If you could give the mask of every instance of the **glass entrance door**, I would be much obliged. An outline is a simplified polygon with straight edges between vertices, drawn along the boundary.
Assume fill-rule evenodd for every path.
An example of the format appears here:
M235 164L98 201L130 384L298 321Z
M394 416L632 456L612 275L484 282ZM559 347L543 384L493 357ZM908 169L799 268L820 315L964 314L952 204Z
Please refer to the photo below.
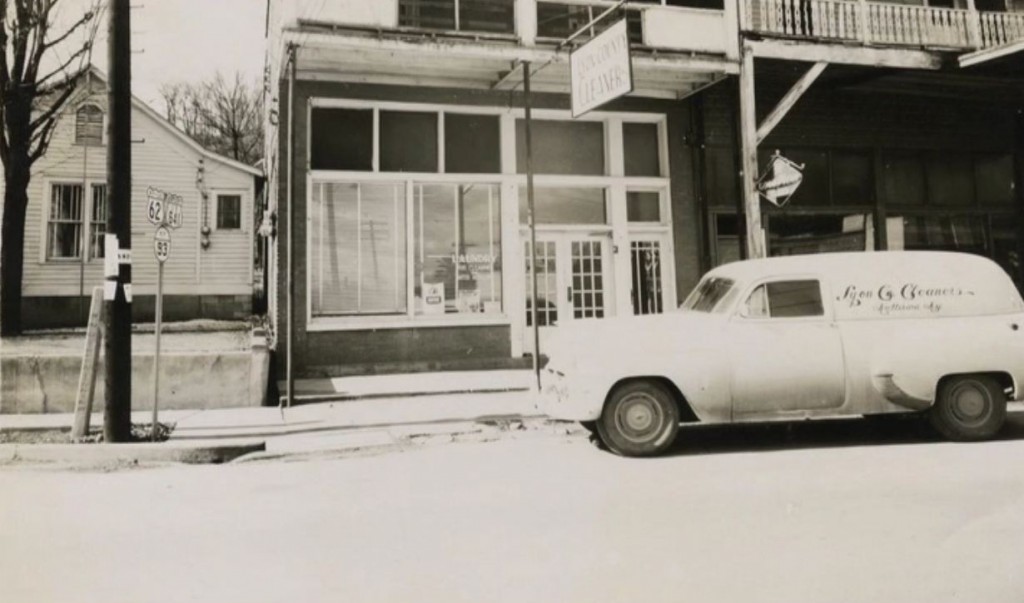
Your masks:
M537 234L536 251L537 293L537 318L542 354L547 339L556 327L569 321L587 318L602 318L610 314L613 297L610 280L610 236L567 232L546 232ZM530 263L530 244L528 240L524 242L526 306L526 328L524 332L524 349L531 354L534 349L534 341L532 317L533 298L532 291L532 273Z

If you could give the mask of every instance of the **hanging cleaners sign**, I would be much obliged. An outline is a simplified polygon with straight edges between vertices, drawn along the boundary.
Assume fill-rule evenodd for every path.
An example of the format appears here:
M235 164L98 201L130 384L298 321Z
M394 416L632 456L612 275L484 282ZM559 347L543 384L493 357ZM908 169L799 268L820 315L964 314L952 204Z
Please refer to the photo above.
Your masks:
M798 164L782 156L777 150L759 181L757 187L759 192L770 202L777 207L783 207L799 187L802 182L804 165Z
M582 46L570 53L571 104L573 118L577 117L633 90L632 69L626 19L622 19Z

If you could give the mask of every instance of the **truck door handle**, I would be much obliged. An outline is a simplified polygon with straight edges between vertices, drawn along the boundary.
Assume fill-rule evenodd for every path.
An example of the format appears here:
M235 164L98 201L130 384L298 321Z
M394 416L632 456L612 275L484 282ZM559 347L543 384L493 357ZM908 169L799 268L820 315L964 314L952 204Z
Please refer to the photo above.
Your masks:
M572 301L572 290L571 286L567 286L566 288L567 294L567 302L571 303Z

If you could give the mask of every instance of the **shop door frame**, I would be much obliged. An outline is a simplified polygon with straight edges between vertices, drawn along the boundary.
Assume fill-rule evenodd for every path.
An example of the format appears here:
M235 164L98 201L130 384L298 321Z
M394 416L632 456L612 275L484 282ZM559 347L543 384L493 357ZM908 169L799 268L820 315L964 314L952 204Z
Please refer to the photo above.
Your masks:
M613 243L611 231L567 227L538 229L536 236L536 244L553 242L555 246L555 306L557 321L554 325L539 326L540 352L544 354L545 344L557 327L579 319L575 317L576 309L573 298L572 242L598 242L601 247L603 295L603 314L600 318L615 316L617 312ZM524 252L524 276L526 299L532 299L532 274L525 269L529 264L530 260L529 248L530 242L528 233L523 233L521 246ZM525 329L523 333L524 353L532 353L534 349L533 326L528 320L524 320ZM523 309L529 314L529 303Z

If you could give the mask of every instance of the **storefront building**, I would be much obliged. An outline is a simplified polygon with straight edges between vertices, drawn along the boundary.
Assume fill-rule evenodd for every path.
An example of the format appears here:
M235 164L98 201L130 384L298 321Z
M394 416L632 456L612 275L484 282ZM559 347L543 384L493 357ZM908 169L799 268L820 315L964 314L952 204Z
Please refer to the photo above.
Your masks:
M533 347L532 307L535 302L542 354L548 334L571 321L663 312L675 307L707 268L742 257L743 224L737 86L743 18L750 26L755 3L648 2L626 5L633 48L634 93L575 119L569 113L567 53L557 43L613 3L519 0L393 1L370 11L345 2L309 4L329 12L303 13L302 3L271 3L268 49L269 108L267 169L276 229L271 241L270 312L277 342L279 378L284 379L284 351L289 341L297 378L387 372L528 366ZM804 166L804 184L783 209L763 204L766 244L771 255L846 250L943 248L985 253L1012 269L1019 264L1021 123L1019 96L992 103L1007 88L985 89L969 78L953 81L905 70L937 52L889 50L886 75L857 55L828 70L760 146L760 165L775 151ZM763 118L806 66L770 55L756 60L758 117ZM525 115L521 61L529 61L533 81L532 160L535 176L536 262L531 266L526 206ZM292 333L288 336L288 275L292 281ZM530 294L535 271L538 296Z

